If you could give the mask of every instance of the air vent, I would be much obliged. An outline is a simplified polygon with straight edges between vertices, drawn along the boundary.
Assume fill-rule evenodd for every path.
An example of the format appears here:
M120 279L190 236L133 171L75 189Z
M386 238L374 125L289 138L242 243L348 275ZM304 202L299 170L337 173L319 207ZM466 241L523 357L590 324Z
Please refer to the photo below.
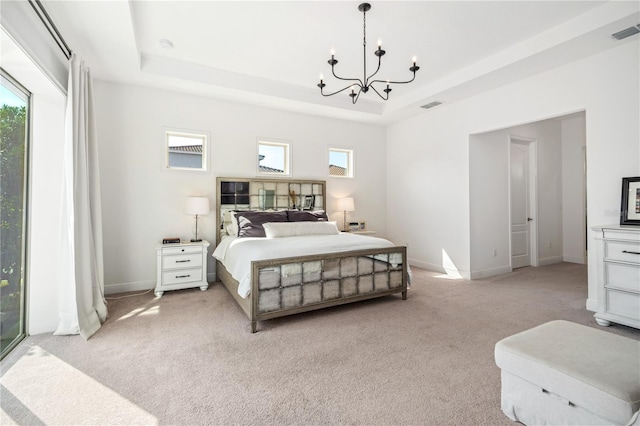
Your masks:
M612 34L612 37L618 40L621 40L630 36L640 33L640 25L636 25L623 30L616 33Z
M443 103L439 101L435 101L421 106L421 108L428 109L435 107L442 104Z

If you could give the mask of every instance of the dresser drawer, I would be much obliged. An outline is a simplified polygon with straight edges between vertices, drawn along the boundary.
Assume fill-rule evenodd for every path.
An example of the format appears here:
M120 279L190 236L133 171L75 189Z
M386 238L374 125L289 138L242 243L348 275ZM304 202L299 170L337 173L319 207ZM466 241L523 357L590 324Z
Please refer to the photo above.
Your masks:
M640 310L640 294L634 294L608 289L606 292L606 312L610 314L616 315L635 320L637 321Z
M616 241L605 241L605 256L606 260L613 260L637 263L640 264L640 243Z
M640 266L618 263L606 262L604 263L605 273L605 287L609 288L613 287L630 291L640 293Z
M175 255L167 256L163 256L162 261L162 269L169 269L184 268L202 266L202 253L196 253L194 254Z
M185 246L169 247L163 247L162 252L163 256L170 255L179 254L198 253L202 253L202 246L192 245L194 246L183 245Z
M202 281L202 276L203 272L202 268L194 268L192 269L184 269L180 270L163 272L162 275L162 285L167 285L183 283L195 281Z

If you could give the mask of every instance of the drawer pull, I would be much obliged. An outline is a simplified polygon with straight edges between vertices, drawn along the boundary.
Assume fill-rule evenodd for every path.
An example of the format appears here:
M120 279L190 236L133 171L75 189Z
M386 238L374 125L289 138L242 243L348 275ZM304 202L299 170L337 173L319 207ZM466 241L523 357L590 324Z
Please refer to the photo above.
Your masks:
M174 263L183 263L190 262L190 259L185 259L187 260L178 260Z
M631 251L625 250L623 250L622 253L632 254L639 255L640 255L640 252Z
M176 276L176 278L187 278L191 276L189 275L178 275L180 276Z

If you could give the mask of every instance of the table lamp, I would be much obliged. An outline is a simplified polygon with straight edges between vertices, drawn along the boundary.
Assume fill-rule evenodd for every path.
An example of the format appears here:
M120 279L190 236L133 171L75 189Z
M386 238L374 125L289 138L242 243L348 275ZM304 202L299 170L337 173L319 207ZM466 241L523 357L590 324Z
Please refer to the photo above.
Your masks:
M195 221L196 227L195 234L195 238L190 240L192 242L198 242L203 241L198 238L198 216L201 215L208 214L210 210L209 198L205 197L188 197L186 205L186 213L190 215L195 215Z
M344 198L337 199L336 207L338 211L343 211L343 231L347 232L346 219L346 215L347 211L355 211L354 205L354 201L352 197L346 197Z

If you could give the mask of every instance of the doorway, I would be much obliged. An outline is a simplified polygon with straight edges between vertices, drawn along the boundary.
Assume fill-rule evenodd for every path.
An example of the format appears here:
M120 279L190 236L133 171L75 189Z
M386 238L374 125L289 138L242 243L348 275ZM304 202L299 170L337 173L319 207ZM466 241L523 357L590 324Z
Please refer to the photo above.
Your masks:
M512 269L528 266L538 266L537 225L537 160L537 140L520 138L509 135L509 197L510 215L510 256Z

